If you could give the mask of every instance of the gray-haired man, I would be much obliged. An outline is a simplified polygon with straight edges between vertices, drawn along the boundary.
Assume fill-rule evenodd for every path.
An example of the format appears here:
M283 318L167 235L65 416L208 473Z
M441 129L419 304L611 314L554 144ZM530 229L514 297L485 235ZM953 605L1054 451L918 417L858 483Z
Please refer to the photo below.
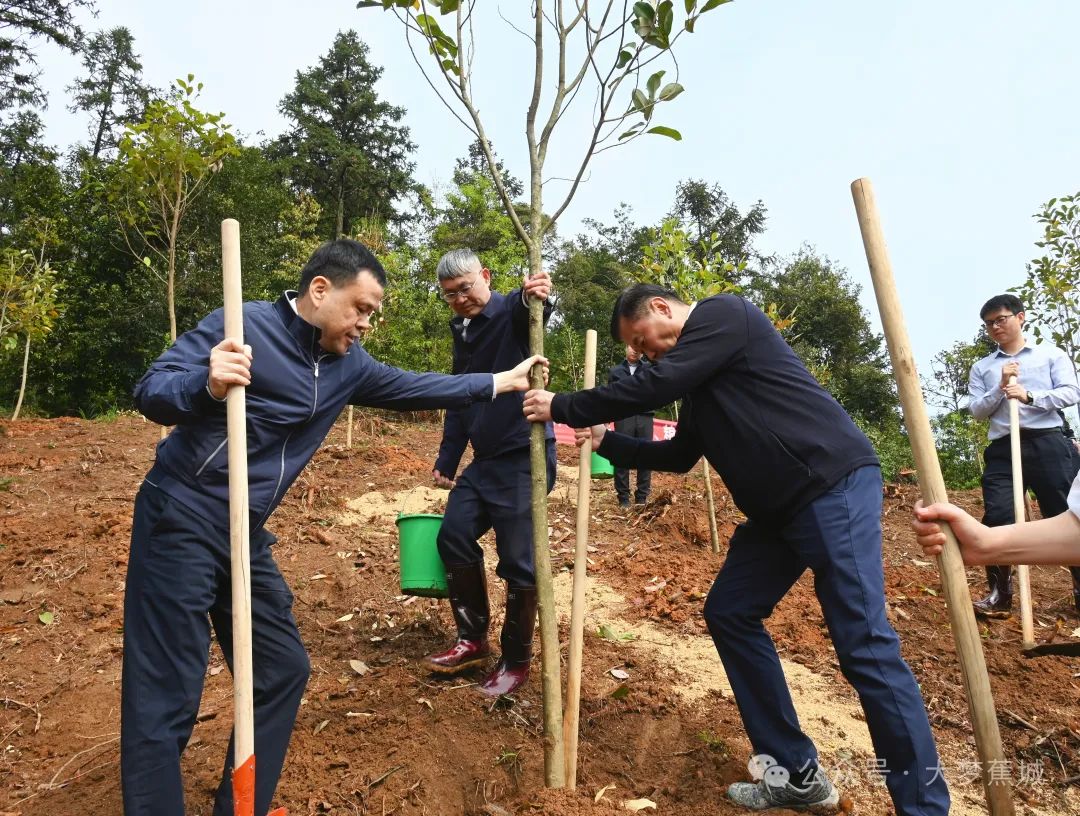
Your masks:
M435 485L452 488L438 538L439 551L447 571L451 606L457 627L457 640L448 650L427 656L423 662L437 674L456 675L482 663L490 653L487 636L490 615L480 537L494 527L499 561L496 572L507 584L506 616L501 636L502 657L493 671L480 683L481 692L494 696L513 692L527 680L537 606L533 562L529 444L530 426L522 414L522 395L516 394L446 412L443 440L432 472ZM441 294L456 314L451 321L454 374L489 372L514 367L505 362L528 358L528 297L548 299L550 278L543 272L525 280L524 285L505 296L491 290L491 273L470 249L448 251L436 265ZM550 422L547 427L548 490L553 486L555 473L554 433ZM470 441L475 455L471 464L454 480L459 461ZM545 303L545 320L551 308Z

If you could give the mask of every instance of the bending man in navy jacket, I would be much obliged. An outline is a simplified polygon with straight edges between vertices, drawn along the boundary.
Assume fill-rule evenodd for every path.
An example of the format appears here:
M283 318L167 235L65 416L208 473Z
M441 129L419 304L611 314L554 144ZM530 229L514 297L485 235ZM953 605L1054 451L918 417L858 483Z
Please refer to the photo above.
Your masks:
M481 664L491 654L487 635L490 613L480 537L494 527L498 558L497 575L507 583L506 612L501 637L501 656L493 671L480 683L479 691L492 696L512 693L527 680L531 658L531 644L537 608L533 555L529 442L530 427L521 414L522 395L516 393L446 412L443 440L433 469L434 484L451 490L437 542L447 573L451 607L457 628L457 640L449 649L425 657L424 664L436 674L455 675ZM436 270L442 296L456 313L450 324L453 340L453 373L473 375L515 366L528 357L528 296L547 300L551 282L544 271L525 281L524 286L505 296L490 289L491 273L470 249L448 251L440 260ZM553 486L555 475L554 429L547 427L548 490ZM471 464L454 480L459 461L470 441L475 455ZM545 321L551 308L545 303Z
M728 798L755 811L779 807L805 810L835 808L839 794L818 767L817 749L801 730L775 648L762 622L808 567L844 674L858 692L880 766L899 816L943 816L949 812L949 798L918 684L900 655L899 640L886 619L880 527L882 482L874 449L840 406L814 379L760 310L739 296L719 295L688 306L667 290L639 283L620 294L612 317L611 334L658 363L635 379L569 395L530 390L523 407L532 421L555 419L577 427L592 426L592 446L618 466L685 472L703 455L721 476L746 519L730 540L729 553L705 603L705 618L730 681L756 756L750 768L769 772L756 783L733 783ZM596 425L681 399L683 406L675 437L662 443L631 439Z
M231 385L246 385L249 484L256 777L255 814L267 814L283 763L293 725L310 667L291 609L293 597L270 553L275 537L263 526L347 403L402 409L467 406L528 385L528 364L506 373L462 376L411 373L376 362L358 345L381 302L386 273L368 249L353 240L337 240L316 249L301 273L299 292L287 292L276 302L244 303L244 346L225 336L222 310L215 311L182 336L156 361L135 388L135 404L151 420L176 427L158 446L155 463L136 497L125 597L121 741L121 771L125 816L181 816L185 813L180 758L195 722L208 658L211 622L231 669L232 643L225 393ZM213 816L233 816L231 779L232 744L216 799Z

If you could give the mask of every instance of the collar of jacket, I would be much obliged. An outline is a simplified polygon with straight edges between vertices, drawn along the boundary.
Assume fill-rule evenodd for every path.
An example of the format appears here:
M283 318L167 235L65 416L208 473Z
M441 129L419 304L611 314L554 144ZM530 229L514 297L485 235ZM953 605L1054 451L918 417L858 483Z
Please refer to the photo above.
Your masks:
M275 302L274 306L288 333L295 338L301 347L314 357L318 356L321 350L318 344L322 332L302 318L290 303L290 299L298 297L297 292L293 290L288 290Z
M473 318L470 318L470 326L478 319L482 317L490 319L494 311L499 307L506 297L506 296L492 290L490 297L483 310ZM464 325L464 318L459 315L455 315L451 321L451 325L455 327L460 331Z

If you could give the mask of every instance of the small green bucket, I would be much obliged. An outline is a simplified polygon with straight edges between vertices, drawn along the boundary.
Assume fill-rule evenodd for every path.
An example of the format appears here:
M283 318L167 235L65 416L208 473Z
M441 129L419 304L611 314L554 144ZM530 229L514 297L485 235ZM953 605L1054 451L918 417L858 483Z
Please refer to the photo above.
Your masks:
M613 478L614 474L614 468L610 461L593 451L591 457L591 472L592 478Z
M439 514L399 514L396 522L399 532L399 552L400 586L402 594L430 597L448 597L448 588L445 569L437 548L437 536L443 516Z

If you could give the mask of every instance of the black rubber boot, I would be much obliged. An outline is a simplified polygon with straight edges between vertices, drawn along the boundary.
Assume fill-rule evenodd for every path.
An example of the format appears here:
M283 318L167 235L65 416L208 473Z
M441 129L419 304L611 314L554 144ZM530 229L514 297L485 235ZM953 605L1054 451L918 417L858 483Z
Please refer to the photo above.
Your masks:
M498 696L512 693L524 684L528 678L532 653L532 639L537 613L537 595L535 587L508 587L507 594L506 615L501 637L502 656L495 668L480 685L480 692L490 696Z
M437 674L456 675L482 663L491 654L487 636L490 614L483 562L475 564L452 566L446 568L450 604L457 627L457 640L448 650L423 657L424 665Z
M1073 566L1069 568L1072 576L1073 590L1074 606L1078 614L1080 614L1080 567Z
M990 617L999 617L1008 616L1011 612L1013 593L1013 579L1011 566L987 566L986 571L988 580L989 592L987 596L973 604L974 610L977 614Z

